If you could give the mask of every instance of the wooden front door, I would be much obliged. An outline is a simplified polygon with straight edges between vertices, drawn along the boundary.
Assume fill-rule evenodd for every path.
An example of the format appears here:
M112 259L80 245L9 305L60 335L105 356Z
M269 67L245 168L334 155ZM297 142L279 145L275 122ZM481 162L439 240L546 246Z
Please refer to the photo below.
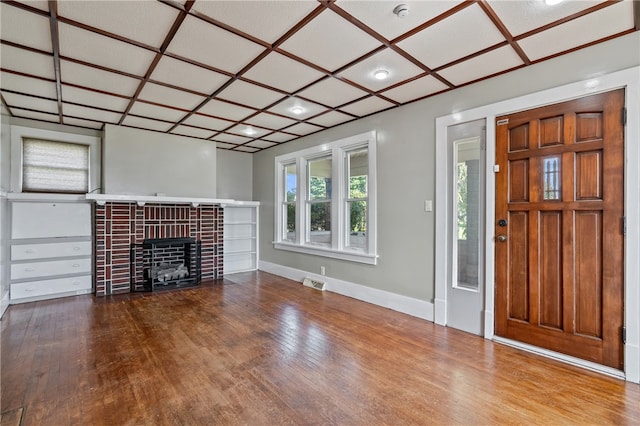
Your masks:
M623 323L624 173L623 113L624 89L496 118L496 154L499 170L496 175L495 271L496 275L496 335L508 338L619 369L623 368L622 327Z

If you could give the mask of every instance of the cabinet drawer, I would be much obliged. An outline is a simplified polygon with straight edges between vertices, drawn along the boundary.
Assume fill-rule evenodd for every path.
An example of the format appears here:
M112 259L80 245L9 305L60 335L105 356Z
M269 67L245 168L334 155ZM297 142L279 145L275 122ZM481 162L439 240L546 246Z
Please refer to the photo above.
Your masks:
M11 284L11 298L12 300L63 293L85 290L91 290L92 286L92 279L91 275L82 276L29 282L23 283Z
M15 245L11 246L11 260L24 260L48 258L76 256L83 256L90 255L92 251L92 243L89 241L81 241L77 242L49 243L37 244Z
M91 266L92 262L91 258L76 259L52 261L34 262L15 264L11 264L11 280L19 279L33 278L57 275L70 274L78 274L91 272Z

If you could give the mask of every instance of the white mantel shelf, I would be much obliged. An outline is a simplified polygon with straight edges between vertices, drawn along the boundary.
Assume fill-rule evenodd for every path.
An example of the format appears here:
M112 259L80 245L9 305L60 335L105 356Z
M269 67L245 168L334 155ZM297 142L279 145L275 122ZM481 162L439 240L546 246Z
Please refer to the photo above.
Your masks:
M202 205L220 205L223 207L226 205L258 205L260 202L248 201L239 201L231 199L200 198L184 197L160 196L128 195L106 194L86 194L86 200L93 201L99 205L103 205L109 202L135 203L142 207L145 203L170 204L189 204L195 207Z

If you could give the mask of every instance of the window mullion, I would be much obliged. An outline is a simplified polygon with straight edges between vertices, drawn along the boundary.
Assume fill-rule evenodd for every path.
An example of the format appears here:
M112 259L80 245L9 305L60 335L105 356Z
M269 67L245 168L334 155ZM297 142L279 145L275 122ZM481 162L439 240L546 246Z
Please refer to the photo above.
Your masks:
M299 245L304 244L307 239L308 227L306 223L308 205L307 200L307 161L303 158L298 157L296 160L296 164L298 173L298 183L297 187L298 195L296 198L296 226L298 230L295 243Z
M345 174L343 156L343 150L335 147L332 151L332 171L333 189L331 203L332 201L332 210L331 208L332 222L336 225L332 227L332 248L335 250L342 250L344 247L344 237L343 237L345 226L343 201L345 196L344 185Z

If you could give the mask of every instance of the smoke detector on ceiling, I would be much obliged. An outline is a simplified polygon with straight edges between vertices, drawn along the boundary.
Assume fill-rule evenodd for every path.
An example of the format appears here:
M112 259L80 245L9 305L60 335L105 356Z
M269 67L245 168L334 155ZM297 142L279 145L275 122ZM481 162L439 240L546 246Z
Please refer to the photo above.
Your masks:
M399 4L393 9L393 13L397 15L400 18L405 18L409 13L409 9L408 5L404 4Z

